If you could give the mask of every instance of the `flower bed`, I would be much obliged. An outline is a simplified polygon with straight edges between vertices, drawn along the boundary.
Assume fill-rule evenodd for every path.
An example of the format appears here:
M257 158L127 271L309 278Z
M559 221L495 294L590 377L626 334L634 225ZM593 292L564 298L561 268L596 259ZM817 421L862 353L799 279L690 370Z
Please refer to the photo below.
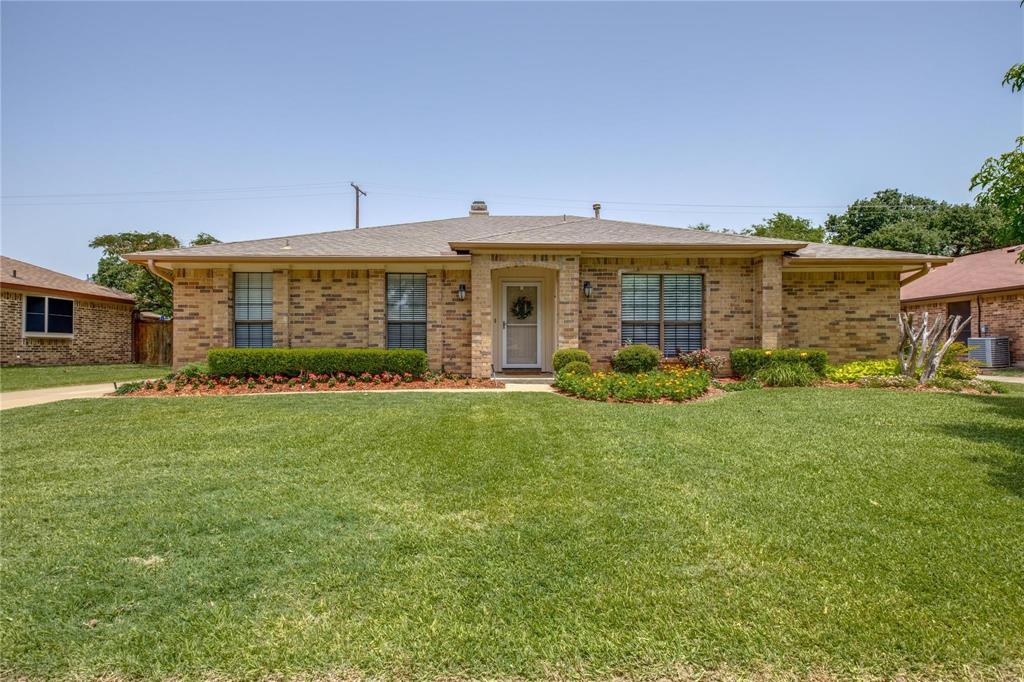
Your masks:
M707 371L676 366L676 368L633 374L617 372L596 372L592 374L561 372L556 376L555 387L567 394L588 400L626 402L654 402L658 401L677 402L695 399L706 394L711 386L711 377Z
M281 374L249 377L229 376L218 376L200 372L190 371L173 374L164 379L123 384L117 388L115 395L148 396L171 395L218 395L311 392L469 388L504 388L504 383L492 380L476 380L449 373L439 373L427 372L418 378L409 373L402 374L385 372L373 375L366 373L358 375L305 373L299 376L292 377Z

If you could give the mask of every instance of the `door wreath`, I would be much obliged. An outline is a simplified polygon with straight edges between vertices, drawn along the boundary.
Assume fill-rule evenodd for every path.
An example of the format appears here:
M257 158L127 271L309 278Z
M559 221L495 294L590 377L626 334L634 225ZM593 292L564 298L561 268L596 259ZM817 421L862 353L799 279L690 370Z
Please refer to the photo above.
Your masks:
M522 320L528 319L533 314L533 304L529 298L525 296L520 296L514 300L511 309L513 314L517 319Z

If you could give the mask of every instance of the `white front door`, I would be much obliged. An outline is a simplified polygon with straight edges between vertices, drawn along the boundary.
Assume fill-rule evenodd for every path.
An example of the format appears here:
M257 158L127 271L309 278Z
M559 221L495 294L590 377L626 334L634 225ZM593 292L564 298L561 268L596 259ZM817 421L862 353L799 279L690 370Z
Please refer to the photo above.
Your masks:
M502 352L503 368L537 368L541 367L540 356L540 284L536 282L504 282L503 287L503 300L502 325L503 335Z

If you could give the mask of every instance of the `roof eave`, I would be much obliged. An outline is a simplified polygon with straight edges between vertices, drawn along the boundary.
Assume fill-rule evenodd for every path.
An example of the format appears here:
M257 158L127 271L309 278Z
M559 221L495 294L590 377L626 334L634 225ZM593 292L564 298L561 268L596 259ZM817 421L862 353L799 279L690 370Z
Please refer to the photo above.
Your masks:
M965 297L994 293L1001 293L1019 290L1024 291L1024 284L1015 284L1004 287L990 288L975 290L951 292L906 298L901 298L901 303L910 303L926 301Z
M129 304L135 304L135 297L129 294L123 296L109 295L94 293L79 292L72 290L36 285L6 282L1 282L0 288L28 292L38 292L48 295L52 294L74 299L76 298L105 301Z
M758 243L754 244L740 243L691 244L669 243L642 243L638 242L620 243L576 243L572 242L552 243L533 243L491 242L472 241L468 242L449 242L449 246L454 250L474 250L488 251L513 250L565 250L588 251L635 251L639 250L672 251L778 251L783 252L800 250L809 244L800 242L774 243Z
M424 263L462 261L469 261L470 257L456 254L431 256L338 256L312 255L291 255L287 254L273 255L224 255L204 256L191 254L159 255L148 255L143 252L136 254L129 254L124 257L128 262L145 265L150 261L157 263L262 263L271 262L364 263L387 262Z

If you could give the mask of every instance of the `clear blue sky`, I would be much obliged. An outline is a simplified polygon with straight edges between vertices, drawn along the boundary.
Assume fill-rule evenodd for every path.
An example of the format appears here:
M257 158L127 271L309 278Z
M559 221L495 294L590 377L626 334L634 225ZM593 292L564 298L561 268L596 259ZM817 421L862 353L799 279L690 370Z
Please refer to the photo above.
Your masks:
M822 220L828 212L886 186L951 201L967 201L969 179L986 156L1008 150L1022 130L1024 98L999 85L1003 72L1022 57L1023 11L1012 1L955 3L556 4L2 3L2 252L79 276L92 273L98 253L86 248L94 234L134 229L167 231L186 239L201 231L232 240L351 227L354 216L349 179L365 183L364 226L463 215L472 199L485 199L494 213L587 213L592 200L605 203L604 216L682 226L705 220L717 228L743 228L778 209ZM249 187L272 189L208 192L182 191Z

